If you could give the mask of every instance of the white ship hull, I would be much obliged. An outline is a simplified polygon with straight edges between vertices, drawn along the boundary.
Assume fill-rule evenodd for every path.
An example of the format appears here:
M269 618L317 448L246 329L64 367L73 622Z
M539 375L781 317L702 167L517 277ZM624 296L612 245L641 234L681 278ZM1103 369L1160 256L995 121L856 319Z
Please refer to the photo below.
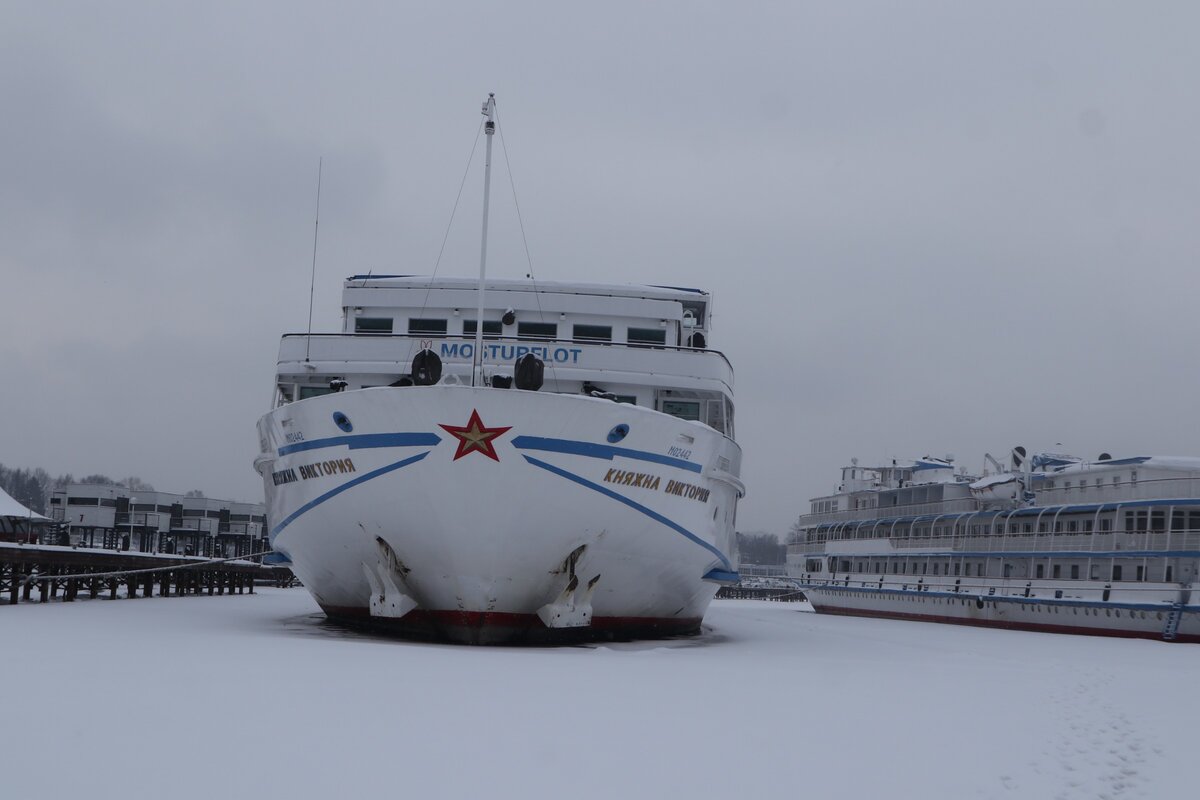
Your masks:
M330 617L382 624L404 633L476 643L687 633L696 631L720 582L735 579L733 513L741 486L736 476L741 453L734 442L713 429L641 407L583 396L440 385L431 387L371 388L325 395L278 407L258 422L262 454L255 463L264 478L272 543Z

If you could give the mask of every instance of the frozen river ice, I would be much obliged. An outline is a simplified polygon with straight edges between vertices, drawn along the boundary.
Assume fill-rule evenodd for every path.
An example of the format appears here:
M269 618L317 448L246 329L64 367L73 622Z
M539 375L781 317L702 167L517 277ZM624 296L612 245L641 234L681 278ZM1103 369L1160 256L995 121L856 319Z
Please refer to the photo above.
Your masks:
M1193 791L1196 776L1187 763L1200 712L1200 646L990 630L907 622L817 616L792 603L715 601L700 638L551 649L485 649L399 642L346 631L326 624L304 589L267 589L254 596L121 600L0 607L0 682L6 688L0 731L0 797L15 800L62 797L293 798L704 798L777 795L782 797L1065 798L1183 797Z

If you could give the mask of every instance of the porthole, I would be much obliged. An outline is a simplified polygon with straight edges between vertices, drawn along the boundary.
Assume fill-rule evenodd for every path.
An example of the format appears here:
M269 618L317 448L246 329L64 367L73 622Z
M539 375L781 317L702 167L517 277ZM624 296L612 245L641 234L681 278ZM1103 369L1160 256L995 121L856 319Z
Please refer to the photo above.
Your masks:
M607 441L610 443L616 443L621 441L629 434L629 426L623 423L615 426L610 430L607 436Z
M350 420L343 412L338 411L333 413L332 418L338 428L347 433L352 432L353 426Z

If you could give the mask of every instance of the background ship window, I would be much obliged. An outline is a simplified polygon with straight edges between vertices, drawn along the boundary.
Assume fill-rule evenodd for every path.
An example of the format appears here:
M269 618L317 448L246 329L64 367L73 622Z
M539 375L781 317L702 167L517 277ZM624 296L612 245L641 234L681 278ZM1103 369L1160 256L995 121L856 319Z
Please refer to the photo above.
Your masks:
M662 328L636 328L630 327L627 332L627 342L632 345L637 346L665 346L666 342L666 330Z
M593 341L611 342L612 338L612 326L584 324L575 324L573 327L573 340L582 342Z
M355 333L384 334L391 334L393 331L393 324L394 320L391 318L380 318L358 317L355 320Z
M699 401L661 400L661 412L683 419L690 420L699 421L700 417Z
M492 338L499 338L502 334L502 323L498 320L485 320L483 323L483 334L485 339ZM463 332L464 336L474 336L476 333L476 320L463 320Z
M517 328L517 333L519 338L557 339L557 323L531 322L519 322Z
M439 335L444 336L447 332L447 320L443 319L429 319L413 318L408 320L408 333L411 335Z

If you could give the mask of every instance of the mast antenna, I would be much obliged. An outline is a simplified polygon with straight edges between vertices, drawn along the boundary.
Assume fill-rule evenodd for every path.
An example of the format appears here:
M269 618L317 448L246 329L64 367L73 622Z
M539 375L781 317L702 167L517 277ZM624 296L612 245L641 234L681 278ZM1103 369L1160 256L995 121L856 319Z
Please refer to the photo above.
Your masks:
M486 268L490 180L493 138L495 131L495 106L494 93L489 93L488 99L484 101L481 113L487 118L484 127L486 137L486 150L483 205L480 267L474 352L473 357L472 386L483 386L482 350L484 321L483 320Z
M314 290L315 286L315 272L319 226L319 214L323 156L319 160L317 189L316 194L316 207L314 223L314 239L312 261L312 267L310 283L310 300L306 341L306 352L305 363L309 362L311 343L311 338Z

